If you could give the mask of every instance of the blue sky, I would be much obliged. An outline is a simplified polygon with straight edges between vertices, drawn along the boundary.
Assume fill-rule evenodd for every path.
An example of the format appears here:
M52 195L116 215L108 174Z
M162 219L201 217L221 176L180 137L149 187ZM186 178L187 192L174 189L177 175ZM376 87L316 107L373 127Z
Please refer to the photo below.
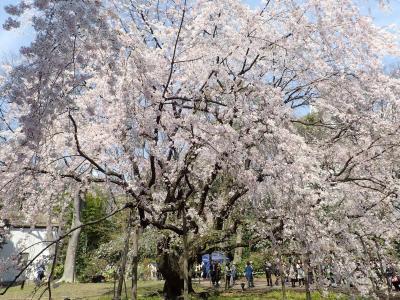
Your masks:
M389 0L391 8L390 11L384 11L380 9L378 4L379 0L356 0L359 4L363 14L370 15L374 18L376 24L380 26L387 26L391 24L396 24L400 25L400 0ZM247 3L252 7L258 7L264 1L260 0L242 0ZM319 1L325 1L321 0Z
M0 26L0 60L17 55L19 47L30 43L33 35L33 30L26 26L11 32L6 31ZM391 0L391 11L384 11L380 10L377 4L378 0L358 0L362 5L361 9L364 14L369 14L373 17L376 24L380 26L388 26L391 24L395 24L400 26L400 0ZM0 0L0 21L1 25L5 20L7 16L3 8L5 5L18 3L18 0ZM255 8L261 4L262 0L242 0L254 8Z

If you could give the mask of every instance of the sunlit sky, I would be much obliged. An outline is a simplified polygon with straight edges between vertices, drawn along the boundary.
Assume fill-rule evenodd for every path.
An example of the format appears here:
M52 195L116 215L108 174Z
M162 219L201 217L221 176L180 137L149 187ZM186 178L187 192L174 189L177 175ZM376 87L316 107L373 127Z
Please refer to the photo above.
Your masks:
M33 30L28 26L23 26L22 28L9 32L0 27L0 59L9 58L17 55L19 47L23 45L29 44L33 37ZM391 6L390 11L379 9L378 0L358 0L361 10L363 14L370 15L373 17L375 23L380 26L389 26L392 24L400 25L400 0L390 0ZM20 1L14 0L0 0L0 23L2 24L5 20L8 17L3 8L5 5L18 3ZM261 5L262 0L242 0L254 9Z
M356 0L356 3L358 3L363 14L372 16L376 24L380 26L387 26L391 24L396 24L400 25L400 0L389 0L390 6L390 10L383 9L385 10L380 9L379 4L379 0ZM264 2L261 0L242 0L250 5L250 6L255 8L260 6Z

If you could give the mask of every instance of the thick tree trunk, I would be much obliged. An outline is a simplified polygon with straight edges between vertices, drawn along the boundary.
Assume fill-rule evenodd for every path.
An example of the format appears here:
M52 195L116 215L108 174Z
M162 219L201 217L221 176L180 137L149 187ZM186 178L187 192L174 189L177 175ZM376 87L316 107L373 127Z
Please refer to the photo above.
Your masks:
M374 242L379 263L380 273L381 274L380 278L382 282L382 283L387 285L387 289L386 300L390 300L390 292L391 294L389 278L386 275L385 269L383 264L383 260L379 250L380 248L379 244L378 243L376 239Z
M139 240L141 232L141 228L140 225L136 225L133 230L132 235L132 265L131 269L132 275L131 299L133 300L137 300L137 291L138 271L138 250Z
M321 283L322 273L321 265L319 264L316 269L313 270L315 271L314 274L315 274L314 283L316 290L318 290L321 294L322 292L322 287Z
M184 282L183 278L182 269L183 262L179 254L172 251L162 251L169 248L169 242L166 238L158 246L159 255L157 260L160 273L161 273L165 281L163 291L164 299L169 300L176 300L182 295L184 288ZM188 281L188 292L192 293L193 291L191 279L189 276ZM188 263L188 267L190 267L193 261L189 260Z
M306 300L311 300L310 282L309 273L311 267L310 264L310 260L309 253L306 253L305 258L304 260L303 258L303 263L305 266L305 278L306 278L305 282L306 296Z
M120 300L122 295L123 285L125 277L127 260L128 256L129 248L130 238L132 227L133 212L130 209L127 224L126 233L124 241L124 248L122 254L121 260L121 264L119 270L118 279L118 283L115 298L115 300Z
M274 250L278 253L279 259L278 265L280 274L281 286L282 295L282 299L285 300L287 299L286 293L285 280L285 271L283 267L282 258L282 251L281 246L278 245L275 236L274 232L271 230L269 234L270 236L273 247ZM283 229L283 224L282 220L280 222Z
M282 260L282 256L283 255L279 254L279 262L280 276L282 292L282 299L285 300L287 299L286 293L285 278L285 270L283 268ZM280 250L279 253L281 252Z
M184 230L183 239L183 274L184 286L184 290L183 297L184 295L184 300L188 300L189 298L189 279L188 258L188 236L186 220L186 210L184 207L182 211L183 225L183 232Z
M79 239L81 231L81 228L80 228L72 232L70 237L68 241L68 245L64 265L64 271L61 279L59 281L64 282L72 283L76 281L76 255L78 247ZM73 208L73 218L71 228L73 228L82 224L81 221L82 204L81 191L79 188L74 197Z
M183 289L183 280L181 274L181 268L179 264L179 257L172 253L163 253L159 258L158 265L159 269L165 280L163 291L164 299L169 300L177 300L182 293Z

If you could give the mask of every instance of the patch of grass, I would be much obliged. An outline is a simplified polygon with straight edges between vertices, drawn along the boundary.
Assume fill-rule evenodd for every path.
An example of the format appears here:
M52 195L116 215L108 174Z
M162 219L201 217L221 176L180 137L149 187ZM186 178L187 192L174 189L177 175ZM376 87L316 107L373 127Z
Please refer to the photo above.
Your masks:
M52 289L53 300L63 300L67 297L73 300L81 300L85 299L90 300L111 300L113 296L113 283L78 283L74 284L62 284ZM275 290L269 292L251 291L244 292L238 291L222 292L210 296L209 300L279 300L283 298L280 290ZM138 285L138 298L149 300L161 300L163 295L157 295L157 292L162 290L163 286L163 281L140 281ZM32 294L35 288L33 285L26 285L23 291L18 286L10 289L5 296L0 296L0 300L23 300L32 299ZM312 292L312 300L347 300L348 298L344 295L332 293L323 296L317 292ZM302 292L287 290L287 300L304 300L306 295ZM198 292L204 291L204 288L198 285L194 285L195 290ZM46 292L41 299L48 299L48 295ZM33 299L37 299L43 288L42 288ZM130 285L127 281L128 297ZM194 295L190 299L199 300ZM125 299L125 290L123 290L123 299Z
M93 299L104 300L112 300L114 287L113 283L80 283L70 284L64 283L59 285L55 285L52 289L52 298L55 300L63 300L67 297L71 299L81 300L85 299L89 300ZM35 291L35 286L32 284L27 284L22 291L19 286L12 287L6 294L7 295L0 296L0 300L23 300L38 299L38 296L43 292L44 287L38 290L33 298L32 297ZM149 297L149 294L153 294L159 290L162 290L163 282L159 281L140 281L138 285L138 295L139 299L159 300L161 297ZM47 292L43 295L42 299L48 299L48 294ZM129 297L129 292L130 284L127 283L128 295ZM123 288L123 297L125 297L125 291Z

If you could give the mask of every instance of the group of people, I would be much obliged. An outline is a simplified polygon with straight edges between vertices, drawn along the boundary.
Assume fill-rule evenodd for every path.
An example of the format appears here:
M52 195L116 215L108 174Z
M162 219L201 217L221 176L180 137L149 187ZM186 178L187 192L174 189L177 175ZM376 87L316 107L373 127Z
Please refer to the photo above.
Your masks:
M299 286L303 286L305 283L305 273L301 262L299 261L295 264L291 264L289 268L289 276L291 283L292 287L295 287L297 281L299 284Z
M225 266L225 289L227 289L233 286L237 277L237 272L236 265L234 264L230 265L229 261ZM222 275L222 270L221 266L217 261L213 261L210 267L210 276L212 284L215 287L220 287L219 283L221 279ZM205 274L202 276L206 276Z
M290 282L292 287L295 287L297 281L299 284L299 286L304 286L306 279L305 272L301 261L300 260L296 263L290 263L288 266L284 263L282 264L283 276L282 276L286 282ZM267 285L273 287L272 276L273 274L275 277L275 285L278 285L281 273L278 264L274 265L267 261L264 266L265 273L267 281ZM312 282L312 273L308 275L308 280Z
M224 275L225 277L225 289L228 289L234 285L236 280L238 277L238 272L235 264L230 264L228 261L225 265ZM219 282L221 281L222 275L222 270L221 266L217 261L213 261L211 264L209 273L212 284L215 288L220 286ZM254 271L252 262L248 261L244 270L244 274L248 284L248 288L254 287ZM206 276L205 272L203 272L204 279Z
M284 263L282 266L283 273L283 277L286 282L290 280L292 287L295 287L297 281L299 283L299 287L305 285L305 272L301 261L299 261L295 264L290 264L288 268ZM275 278L275 285L278 285L280 277L280 269L278 264L274 264L274 265L267 261L264 266L264 269L267 282L267 285L271 287L273 286L272 277L274 274ZM247 261L244 273L247 283L248 288L254 287L254 270L251 261Z
M280 283L289 284L294 288L298 284L299 287L305 286L306 282L313 285L314 279L314 274L312 269L309 269L307 273L304 268L301 260L291 261L288 264L284 262L280 263L278 261L274 263L266 261L264 265L264 269L267 282L267 286L271 287ZM205 265L203 265L203 278L209 277L214 287L220 287L221 280L224 279L226 290L234 286L235 282L238 278L239 273L243 274L246 280L248 289L254 287L254 278L255 272L251 261L247 262L243 271L239 272L235 264L226 263L224 267L218 261L212 261L208 273L205 270ZM336 286L342 282L335 277L335 273L330 264L326 264L321 270L315 271L326 279L330 286ZM386 275L388 283L395 291L400 291L400 276L393 267L389 266L386 270ZM246 284L241 283L243 290ZM273 278L274 277L275 281L273 284Z
M238 277L238 272L235 264L226 263L223 271L221 264L217 261L213 261L210 266L209 273L208 275L205 271L205 265L203 271L203 278L209 277L213 286L216 287L220 287L220 282L224 274L225 289L232 287L235 283L235 281ZM283 269L285 281L290 281L293 287L295 287L297 281L301 287L305 284L305 273L301 262L299 260L297 264L290 264L288 268L285 264L283 264ZM280 277L280 270L277 265L273 265L269 262L266 262L264 267L268 286L273 286L272 275L275 275L275 285L278 285ZM250 288L254 287L254 270L252 262L248 261L243 272L247 282L247 287Z

